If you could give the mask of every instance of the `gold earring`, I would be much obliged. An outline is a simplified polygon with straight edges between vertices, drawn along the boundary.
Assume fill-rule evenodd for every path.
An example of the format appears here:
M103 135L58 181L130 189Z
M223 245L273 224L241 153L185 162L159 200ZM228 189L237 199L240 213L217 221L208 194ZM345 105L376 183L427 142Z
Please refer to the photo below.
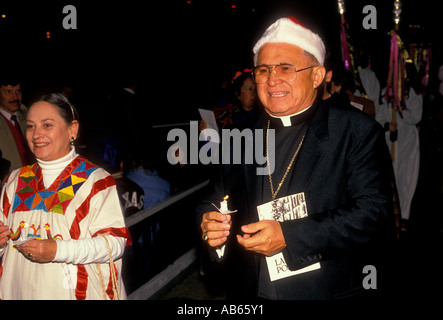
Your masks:
M73 137L71 137L70 140L69 140L71 145L74 145L74 141L75 141Z

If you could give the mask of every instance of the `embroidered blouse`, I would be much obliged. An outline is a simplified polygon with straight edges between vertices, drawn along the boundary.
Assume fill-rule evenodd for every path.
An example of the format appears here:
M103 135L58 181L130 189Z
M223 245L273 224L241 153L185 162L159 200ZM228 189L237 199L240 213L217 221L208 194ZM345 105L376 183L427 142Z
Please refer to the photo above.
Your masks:
M68 155L55 161L45 162L39 160L36 164L18 169L9 176L2 191L0 202L0 220L11 228L11 238L1 250L3 255L2 263L0 267L0 299L103 299L102 287L98 270L100 267L109 298L113 298L108 247L105 239L97 235L106 233L116 270L121 297L125 298L124 288L121 277L121 259L129 234L125 226L114 179L104 170L91 163L85 158L76 154L73 148ZM16 242L31 238L42 239L53 239L57 241L57 252L54 261L50 263L36 263L27 259L13 247Z

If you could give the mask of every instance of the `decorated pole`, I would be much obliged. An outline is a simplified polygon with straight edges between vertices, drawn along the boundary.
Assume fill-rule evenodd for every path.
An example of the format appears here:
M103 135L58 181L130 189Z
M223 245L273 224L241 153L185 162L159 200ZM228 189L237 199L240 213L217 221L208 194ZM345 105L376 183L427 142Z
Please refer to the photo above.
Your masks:
M391 31L391 38L390 55L389 70L385 95L387 101L392 104L392 118L391 122L394 127L396 125L397 110L402 117L403 106L405 108L404 79L405 81L405 60L409 57L398 34L401 9L401 4L399 0L395 0L393 12L394 14L394 30ZM395 159L395 145L396 139L391 139L391 156L393 162Z
M338 7L339 13L341 17L341 22L344 23L344 15L345 9L344 4L344 0L338 0Z
M398 31L399 27L400 16L401 10L401 2L399 0L395 0L394 3L394 8L393 10L394 16L395 30Z
M340 16L341 20L340 27L340 36L341 48L342 58L345 68L350 71L354 74L355 70L354 63L354 51L352 46L349 41L349 36L347 31L348 25L345 19L344 14L345 11L344 0L338 0L338 9Z
M398 34L401 9L400 1L396 0L394 2L394 30L391 31L391 40L390 53L389 70L385 94L385 98L389 104L392 104L392 118L391 122L395 127L396 125L397 110L402 117L402 107L405 106L404 99L404 79L405 75L404 72L403 47L401 40ZM401 212L397 187L394 179L392 182L393 194L393 205L397 235L397 239L399 239L401 227ZM395 159L395 143L397 138L393 139L391 135L391 158L393 163Z
M401 8L401 4L399 0L395 0L394 3L394 7L393 11L394 15L394 33L391 38L396 38L398 33L399 27ZM396 126L396 115L395 98L391 101L393 101L392 108L392 121L391 121L394 126ZM391 154L392 162L394 161L395 157L395 142L397 141L391 141ZM398 56L398 41L394 46L396 51L397 58ZM394 81L393 85L394 87L398 84L398 79L397 82L394 76ZM398 71L398 66L395 66L396 70L394 71ZM392 43L391 45L391 55L392 53Z
M344 0L338 0L338 9L340 16L340 38L342 59L344 66L352 75L354 79L356 86L360 93L363 98L368 98L366 91L362 84L359 73L358 65L356 64L355 53L355 49L351 37L349 33L349 26L345 19L344 13L345 9Z

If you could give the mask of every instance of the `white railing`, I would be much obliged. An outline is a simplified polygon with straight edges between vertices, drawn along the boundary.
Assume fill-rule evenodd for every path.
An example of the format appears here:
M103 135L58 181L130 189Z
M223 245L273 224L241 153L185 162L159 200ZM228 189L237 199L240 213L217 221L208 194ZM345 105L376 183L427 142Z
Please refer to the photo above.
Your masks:
M159 273L128 295L128 300L146 300L153 297L197 260L197 251L195 246L188 251ZM198 191L205 187L209 184L209 179L188 189L173 195L161 202L149 208L140 211L126 218L125 223L128 228L137 224L149 217L154 215L164 209Z
M153 215L167 207L184 198L197 191L201 189L209 184L209 179L203 182L179 193L172 195L161 202L146 209L138 212L132 215L125 219L126 227L128 228Z

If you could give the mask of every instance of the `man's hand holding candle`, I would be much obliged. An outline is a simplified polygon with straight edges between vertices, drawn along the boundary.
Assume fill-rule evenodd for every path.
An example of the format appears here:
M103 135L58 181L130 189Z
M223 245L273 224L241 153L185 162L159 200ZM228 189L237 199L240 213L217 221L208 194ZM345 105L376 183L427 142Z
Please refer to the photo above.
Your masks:
M202 231L203 239L212 247L217 247L225 243L229 235L232 222L231 219L231 215L227 214L223 214L219 212L215 211L211 211L203 214L202 222L200 226Z

